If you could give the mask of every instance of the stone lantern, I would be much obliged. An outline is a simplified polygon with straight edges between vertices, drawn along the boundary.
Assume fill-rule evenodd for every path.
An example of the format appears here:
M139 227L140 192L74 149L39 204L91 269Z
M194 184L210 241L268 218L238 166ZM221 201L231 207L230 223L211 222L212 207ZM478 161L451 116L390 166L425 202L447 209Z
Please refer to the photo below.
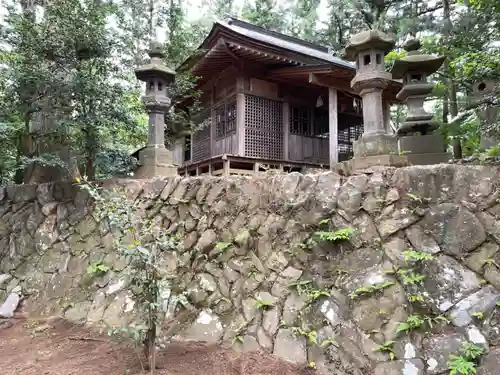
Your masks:
M362 97L364 132L360 139L353 143L354 157L351 161L351 169L361 169L377 165L383 165L402 166L407 164L406 159L398 154L396 137L387 133L386 123L384 115L383 90L388 87L392 79L391 74L385 71L384 56L394 47L395 41L393 37L378 30L367 30L352 36L346 48L345 59L356 62L356 75L351 82L351 87Z
M425 99L432 91L435 85L427 81L428 77L437 71L444 62L445 58L424 54L418 51L422 44L417 40L411 40L404 47L407 52L406 56L396 61L392 70L393 79L403 79L403 87L397 95L398 99L407 104L408 114L405 120L397 132L399 138L399 152L405 154L411 164L436 164L450 161L450 155L446 153L443 138L438 134L430 134L440 126L436 121L432 121L433 115L426 112L424 108Z
M174 81L176 73L163 64L164 55L159 44L153 41L149 52L150 62L136 69L135 73L137 78L146 83L146 92L142 99L149 116L148 131L148 142L146 147L139 152L139 162L140 166L134 175L139 178L151 178L157 176L171 176L177 174L177 170L173 163L172 151L165 148L165 113L169 110L171 102L168 92L169 87Z
M481 123L480 140L480 149L485 150L500 144L500 139L496 138L489 134L488 129L489 125L497 121L500 111L498 106L490 106L485 109L478 109L476 112ZM499 83L494 80L480 80L482 81L475 82L472 89L473 101L480 101L486 97L492 95Z

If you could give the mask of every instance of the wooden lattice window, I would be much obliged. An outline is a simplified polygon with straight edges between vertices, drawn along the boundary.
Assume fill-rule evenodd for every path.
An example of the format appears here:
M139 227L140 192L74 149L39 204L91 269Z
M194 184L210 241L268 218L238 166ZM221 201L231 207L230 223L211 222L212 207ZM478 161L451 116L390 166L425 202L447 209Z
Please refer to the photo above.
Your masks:
M329 130L328 117L328 110L321 108L316 108L293 106L290 111L290 130L291 134L303 136L312 136L325 138L328 137Z
M189 135L185 137L184 150L184 161L190 161L191 159L191 151L192 139L192 135Z
M339 154L352 155L353 151L353 142L358 139L362 135L363 131L363 124L353 124L343 129L338 131L338 150Z
M324 109L318 108L314 110L313 129L313 136L324 138L328 138L329 132L329 120L328 111Z
M209 125L193 133L192 140L192 161L198 161L202 160L207 159L211 156L210 147L210 132L211 126Z
M311 124L312 122L310 109L306 107L301 107L295 106L297 107L291 107L290 112L290 130L291 134L300 135L311 135Z
M236 132L236 101L229 103L226 106L226 127L225 131L226 135L229 134Z
M245 155L251 157L255 157L273 159L283 159L283 106L282 102L255 96L247 95L245 98Z
M225 104L222 104L215 109L215 121L216 133L216 137L219 138L223 137L225 132L225 123L226 119L225 114Z
M222 104L215 108L215 119L216 133L216 137L220 139L236 132L236 100L231 102Z

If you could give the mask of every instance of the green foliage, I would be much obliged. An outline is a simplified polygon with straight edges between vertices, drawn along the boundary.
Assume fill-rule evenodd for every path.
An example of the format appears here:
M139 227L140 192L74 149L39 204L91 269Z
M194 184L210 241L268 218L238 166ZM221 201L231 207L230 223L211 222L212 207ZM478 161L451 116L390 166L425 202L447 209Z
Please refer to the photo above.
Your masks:
M463 344L460 350L467 358L473 359L473 360L478 358L482 355L484 354L484 349L472 343L468 342Z
M329 297L330 295L330 293L326 291L322 290L314 289L312 289L308 291L307 294L310 299L310 300L314 301L320 298L321 297Z
M394 50L388 53L384 58L384 62L386 67L386 70L390 71L392 68L396 60L398 60L406 56L406 50L402 50L398 51Z
M400 269L396 272L401 278L404 285L414 285L421 284L426 277L424 275L416 273L410 269Z
M349 294L350 299L355 299L361 296L366 295L370 295L385 289L395 284L391 281L387 281L385 282L377 283L372 285L360 287L358 288L354 291Z
M470 315L478 319L479 320L483 320L484 318L484 313L482 312L475 312Z
M433 328L433 325L436 324L448 324L451 322L446 317L441 315L433 316L427 316L427 315L423 317L425 323L431 328Z
M430 200L426 198L423 198L415 194L409 193L408 193L405 195L413 201L417 203L421 204L428 201Z
M424 320L418 315L410 315L406 320L405 322L402 322L397 325L396 331L397 333L402 332L406 332L406 333L412 330L415 330L421 327L424 322Z
M86 271L88 275L93 276L100 276L104 274L111 269L110 268L110 267L106 265L103 261L99 260L100 261L95 261L89 264Z
M255 25L274 31L283 31L285 27L285 21L283 9L279 9L278 5L276 0L257 0L251 3L246 1L243 10L242 15L245 20Z
M96 179L105 179L117 176L127 176L137 168L138 164L138 160L131 156L130 151L126 149L113 148L103 149L97 153L95 161L96 171Z
M168 63L174 69L199 45L200 27L186 24L185 9L179 0L173 0L166 3L148 3L135 0L124 0L118 3L87 0L58 0L47 2L21 2L14 0L14 6L7 6L4 21L0 26L0 132L0 180L5 184L15 180L20 183L34 171L57 170L60 175L76 175L78 170L92 179L126 175L136 167L137 161L129 155L145 144L147 132L147 117L140 99L141 89L132 71L145 61L145 53L155 28L160 26L167 31L168 37L165 47ZM200 111L199 94L195 88L195 78L184 72L177 75L177 79L170 89L173 106L182 103L183 111L168 111L166 118L170 126L167 137L179 133L188 134L195 125L191 117ZM54 164L54 160L63 155L65 159Z
M309 343L315 345L319 347L326 347L330 345L336 345L336 344L335 340L331 339L327 339L321 342L318 342L318 334L316 330L306 331L304 330L299 327L291 327L292 332L297 335L303 336L307 339Z
M233 343L237 342L241 344L243 344L244 340L243 336L239 335L237 335L233 340L232 344L235 344Z
M354 230L353 228L343 228L333 231L321 231L315 232L315 235L319 237L321 239L319 240L335 242L339 241L348 240L352 234L353 234Z
M298 281L290 283L289 286L291 288L297 289L296 290L299 295L303 295L303 294L308 292L311 288L312 280L298 280Z
M160 328L157 324L163 315L162 308L166 301L174 306L181 305L185 308L190 307L183 293L174 293L174 280L165 278L161 261L166 253L178 251L180 246L177 238L169 235L155 219L145 217L138 204L128 198L126 194L118 190L107 191L88 181L83 181L80 185L95 201L94 213L98 219L107 224L111 230L118 230L127 235L115 243L117 253L124 258L129 265L125 270L128 286L136 302L138 316L140 323L136 326L129 327L124 333L128 333L137 343L144 344L148 350L151 370L155 368L155 347L156 337ZM91 270L103 271L105 266L101 263L96 263ZM115 332L114 327L110 327L110 332ZM168 296L167 301L164 296Z
M396 333L403 332L407 333L413 330L420 329L425 323L429 328L433 328L434 324L449 324L450 321L445 317L441 315L435 316L430 316L426 315L422 316L418 315L410 315L405 321L398 324L396 329Z
M409 295L409 297L408 298L411 303L420 302L424 302L425 300L425 296L421 294L417 294L413 295Z
M423 262L433 260L435 257L431 254L423 252L410 250L406 250L404 251L403 252L404 259L405 261L416 262Z
M461 374L465 375L469 375L477 372L475 363L462 356L450 355L449 360L447 363L450 371L450 375Z
M383 352L388 354L391 361L396 359L396 357L394 351L394 347L395 341L386 341L381 345L376 348L375 351L378 351Z
M324 296L329 297L330 293L324 290L319 289L313 286L313 282L310 280L299 280L289 284L289 287L295 289L299 295L306 295L308 296L310 303Z
M217 250L224 251L228 249L232 244L233 243L225 242L218 242L215 247Z
M484 349L470 342L465 342L467 343L463 343L460 349L461 355L450 355L447 364L450 371L450 375L454 375L458 374L467 375L475 374L477 371L477 367L479 358L484 354Z
M267 310L270 309L275 306L275 302L273 301L257 298L255 298L255 306L259 309Z
M500 156L500 145L496 145L490 148L485 151L485 155L488 157L495 157Z

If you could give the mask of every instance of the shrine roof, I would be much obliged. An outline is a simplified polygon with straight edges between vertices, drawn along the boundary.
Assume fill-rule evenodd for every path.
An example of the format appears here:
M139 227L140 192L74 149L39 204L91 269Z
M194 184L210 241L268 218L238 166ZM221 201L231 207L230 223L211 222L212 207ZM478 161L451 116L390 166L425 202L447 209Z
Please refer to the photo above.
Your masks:
M227 20L218 22L214 25L214 29L219 25L243 36L257 41L275 46L283 49L301 54L318 60L318 63L328 62L348 68L355 69L355 64L344 60L333 55L331 49L326 47L293 37L266 29L232 17Z
M255 59L264 54L271 56L274 61L258 59L258 61L267 64L279 62L285 64L300 66L307 66L322 65L326 63L334 65L347 70L355 72L355 65L338 57L334 56L330 48L266 29L229 16L227 19L215 22L210 32L198 49L198 52L182 64L181 68L190 68L194 66L211 52L213 54L220 44L228 44L230 53L234 53L234 49L251 49L252 54L248 53L243 56L236 52L239 58Z

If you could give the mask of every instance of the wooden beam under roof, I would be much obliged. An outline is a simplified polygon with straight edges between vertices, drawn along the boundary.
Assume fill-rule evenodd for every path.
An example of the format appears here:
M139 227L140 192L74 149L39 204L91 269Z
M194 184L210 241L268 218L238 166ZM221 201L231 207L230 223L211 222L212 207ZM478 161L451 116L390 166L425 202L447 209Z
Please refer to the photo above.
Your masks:
M277 54L270 52L264 51L247 46L232 42L228 42L227 45L232 49L235 54L239 54L244 56L248 58L252 57L258 61L276 61L282 63L286 63L296 65L301 65L304 63L288 58L286 58Z
M328 73L332 72L331 67L327 66L304 66L300 67L287 67L274 69L268 73L278 77L283 76L291 76L302 75L310 73Z
M308 82L315 85L325 87L332 88L349 93L349 94L358 96L358 94L352 89L348 83L344 83L340 80L336 80L333 82L323 76L323 77L316 73L308 73Z

